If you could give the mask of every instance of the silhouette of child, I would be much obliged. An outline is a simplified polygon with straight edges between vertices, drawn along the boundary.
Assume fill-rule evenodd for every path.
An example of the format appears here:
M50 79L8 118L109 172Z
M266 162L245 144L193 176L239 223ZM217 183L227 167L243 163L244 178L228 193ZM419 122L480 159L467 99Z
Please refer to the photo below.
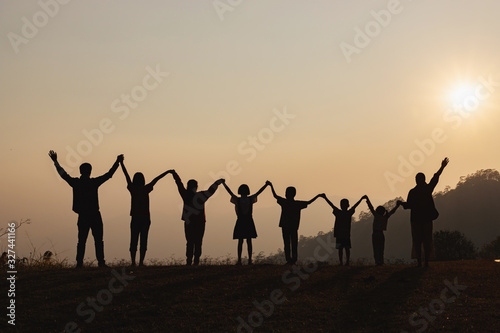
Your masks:
M384 257L385 239L384 232L387 228L388 218L394 214L401 204L399 200L396 205L392 210L388 212L383 206L378 206L375 210L367 195L362 198L365 198L370 211L374 215L373 226L372 241L375 263L379 266L384 264Z
M237 216L237 220L233 232L233 239L238 239L238 258L237 265L241 265L242 248L244 239L247 241L248 258L248 264L252 265L252 238L257 238L256 230L252 215L253 204L257 202L257 197L268 185L267 183L254 194L250 195L249 185L243 184L238 188L239 197L233 194L233 193L224 181L223 185L231 197L230 202L234 204Z
M181 218L184 222L184 226L186 242L186 265L190 266L193 262L195 266L199 265L199 262L202 251L202 243L205 230L206 219L205 212L205 202L214 194L218 187L223 182L223 178L216 181L210 186L208 190L202 191L198 191L198 184L196 180L192 179L187 182L187 188L185 188L179 175L172 169L172 175L176 183L180 195L183 201L183 209ZM193 254L194 256L194 263L193 260Z
M309 201L303 201L295 200L296 191L295 187L287 187L285 194L285 198L278 196L276 193L272 183L268 181L265 183L270 186L274 197L275 197L282 210L281 213L279 225L282 229L282 233L284 244L284 248L286 263L288 265L292 265L296 263L298 258L298 231L300 220L301 210L307 208L307 206L316 200L316 199L322 195L319 194Z
M151 222L150 218L149 201L149 194L153 189L154 185L167 174L172 172L172 170L167 171L154 178L149 184L145 184L145 176L140 172L135 173L132 181L122 160L120 164L127 182L127 188L131 195L131 212L130 210L131 220L130 226L131 232L130 250L131 260L131 265L136 266L136 256L138 241L140 236L140 256L139 265L144 266L144 260L147 249L148 234Z
M350 255L351 241L350 236L352 217L354 214L357 207L361 202L363 198L359 199L349 210L349 203L348 199L342 199L340 203L341 209L337 208L325 195L321 195L333 209L333 213L336 217L334 227L334 236L336 239L336 248L338 249L340 265L343 265L343 249L345 249L346 257L346 261L345 265L349 267L350 261Z

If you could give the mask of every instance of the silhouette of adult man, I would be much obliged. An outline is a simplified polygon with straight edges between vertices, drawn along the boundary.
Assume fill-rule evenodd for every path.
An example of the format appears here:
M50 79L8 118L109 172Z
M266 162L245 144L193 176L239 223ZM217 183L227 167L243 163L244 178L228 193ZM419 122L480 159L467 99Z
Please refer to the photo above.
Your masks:
M78 214L78 239L76 260L77 262L77 268L83 267L84 254L89 231L91 230L94 238L96 256L99 267L106 267L104 256L103 231L103 224L101 215L99 210L98 195L98 187L111 178L117 169L120 161L123 161L123 155L119 155L110 170L105 174L95 178L90 178L92 167L89 163L84 163L80 165L80 170L81 176L78 178L69 176L63 168L59 164L57 158L57 153L52 150L49 153L59 174L73 189L73 201L72 210Z
M210 186L208 190L197 192L198 184L196 180L192 179L188 181L187 188L185 188L179 175L172 169L172 174L178 188L179 193L183 200L184 205L181 219L184 221L184 225L186 241L186 265L190 265L193 263L195 266L199 264L199 259L202 252L202 242L205 230L206 217L205 216L205 202L214 194L218 187L224 180L220 179L216 181Z
M449 158L445 158L441 163L441 167L434 175L427 185L424 173L418 173L416 176L416 186L409 191L407 201L401 203L404 209L411 209L411 227L413 247L419 267L422 265L422 245L424 249L424 264L427 268L432 246L433 221L437 218L439 214L435 206L432 194L439 180L439 177L449 162Z

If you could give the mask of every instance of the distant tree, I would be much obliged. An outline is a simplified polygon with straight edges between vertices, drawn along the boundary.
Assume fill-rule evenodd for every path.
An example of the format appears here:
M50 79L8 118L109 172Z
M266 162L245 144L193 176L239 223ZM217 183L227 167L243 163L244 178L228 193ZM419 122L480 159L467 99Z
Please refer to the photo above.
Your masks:
M479 253L480 258L491 259L499 259L500 257L500 237L499 235L496 239L491 242L487 244L483 245Z
M467 239L463 233L456 231L441 230L433 233L435 250L436 260L450 260L473 259L476 257L476 250L474 245L471 240Z

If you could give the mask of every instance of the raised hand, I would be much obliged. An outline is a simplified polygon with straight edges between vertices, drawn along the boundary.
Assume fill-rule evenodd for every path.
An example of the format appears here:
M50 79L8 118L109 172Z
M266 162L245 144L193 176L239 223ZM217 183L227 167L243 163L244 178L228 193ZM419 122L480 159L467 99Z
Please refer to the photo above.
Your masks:
M124 155L122 154L121 154L117 156L117 162L122 163L123 163L124 159Z
M442 169L443 168L446 167L449 162L449 160L446 156L446 158L444 158L441 164Z
M51 159L55 162L57 161L57 153L55 151L51 150L50 150L48 154Z

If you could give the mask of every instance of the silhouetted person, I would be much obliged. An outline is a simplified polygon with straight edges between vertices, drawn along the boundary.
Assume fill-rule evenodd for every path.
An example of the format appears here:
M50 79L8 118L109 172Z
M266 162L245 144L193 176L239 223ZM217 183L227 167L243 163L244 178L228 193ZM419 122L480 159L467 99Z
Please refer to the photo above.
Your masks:
M187 184L187 188L185 188L178 174L172 169L172 173L184 204L181 218L184 222L185 235L187 243L186 246L186 264L189 265L193 264L198 266L202 250L202 242L205 230L206 217L205 216L205 202L214 194L218 187L223 182L223 178L216 181L210 186L208 190L197 192L198 185L197 181L193 179L189 180ZM193 260L193 254L194 256L194 263Z
M117 169L120 161L123 161L123 155L119 155L110 170L105 174L95 178L90 178L92 167L89 163L84 163L80 165L81 178L75 178L68 175L58 162L56 152L51 150L49 154L59 174L73 189L73 211L78 214L78 240L76 260L77 262L77 268L82 268L86 243L89 231L92 230L92 234L94 238L96 256L99 267L106 267L104 256L103 233L103 224L101 215L99 210L98 195L98 187L111 178Z
M149 194L153 189L154 185L167 174L172 172L172 170L167 171L154 178L150 183L146 184L144 175L140 172L134 174L133 180L131 180L123 161L120 162L121 166L127 181L127 188L131 195L131 209L130 213L131 217L131 222L130 226L131 232L130 250L131 260L131 265L136 266L136 256L138 241L140 236L140 255L139 266L143 266L145 255L147 250L148 234L151 223L149 205Z
M411 209L411 227L413 247L419 268L422 262L422 244L424 249L424 263L427 268L432 246L433 221L437 218L439 214L435 206L432 194L439 180L439 177L446 166L449 162L449 158L445 158L442 162L439 170L434 175L427 185L425 175L419 172L416 176L416 186L409 191L407 201L401 203L405 209Z
M248 258L248 264L252 265L252 238L257 238L257 234L252 214L253 208L253 204L257 202L257 197L266 188L268 184L266 184L262 187L255 194L251 195L248 185L242 184L238 189L238 193L241 197L236 196L230 189L224 181L222 183L231 197L230 202L234 204L236 212L237 218L233 233L233 239L238 239L238 248L237 246L238 256L237 265L241 265L242 248L245 238L247 242Z
M364 197L370 210L374 217L373 224L372 242L375 262L379 266L384 264L384 257L385 239L384 232L387 228L388 218L394 214L401 204L399 201L395 207L389 212L382 206L378 206L375 210L367 195L364 196Z
M350 265L350 255L351 241L350 237L352 217L354 215L356 207L358 206L364 197L360 199L349 209L350 205L348 199L342 199L340 203L341 209L338 209L325 195L321 195L333 209L333 214L335 215L334 236L336 239L336 248L338 249L340 265L343 265L343 249L345 249L346 255L346 266Z
M316 200L316 199L322 195L319 194L309 201L303 201L295 200L296 191L296 187L287 187L284 198L277 195L271 182L267 181L266 184L270 185L273 195L281 207L281 213L279 225L282 229L282 233L284 244L284 249L286 264L291 265L296 264L298 257L298 232L301 214L301 210L307 208L307 206Z

